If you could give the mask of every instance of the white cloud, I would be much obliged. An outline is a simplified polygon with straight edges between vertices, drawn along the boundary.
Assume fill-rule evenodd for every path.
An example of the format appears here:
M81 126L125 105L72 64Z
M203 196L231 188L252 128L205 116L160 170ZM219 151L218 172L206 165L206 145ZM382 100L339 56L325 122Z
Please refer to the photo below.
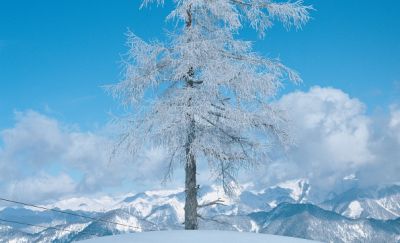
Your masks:
M54 199L68 195L96 193L114 188L116 191L124 185L124 190L137 189L148 187L160 187L166 167L162 148L150 149L134 158L128 154L120 154L112 157L112 151L116 142L106 135L107 131L101 130L93 132L82 132L74 126L66 126L55 119L33 111L15 113L16 121L14 126L0 132L0 139L3 144L0 148L0 193L6 193L14 198L23 195L29 195L31 201L50 199Z
M312 184L316 185L321 190L331 190L346 176L357 171L360 167L374 163L376 157L369 149L371 135L370 131L371 119L365 115L365 107L363 103L340 90L332 88L313 87L307 92L296 91L283 96L278 102L279 106L286 111L291 123L290 134L294 135L296 145L289 150L287 156L276 160L261 171L266 171L265 181L275 183L282 180L296 178L310 178Z
M314 160L323 161L327 163L336 162L330 166L337 167L362 164L370 162L374 157L369 151L368 147L370 119L365 114L365 106L358 100L350 97L342 91L334 88L328 88L312 87L309 92L294 92L285 96L279 101L279 105L287 111L293 126L292 134L298 139L298 146L295 152L305 155Z
M365 104L340 90L332 88L313 87L307 92L292 92L282 97L277 104L287 111L292 124L290 131L295 137L297 145L289 150L287 155L276 160L247 174L247 179L265 185L296 178L309 178L311 183L321 191L329 191L340 188L345 177L354 174L360 183L366 185L400 181L400 109L397 105L391 107L390 112L384 120L365 114ZM104 191L136 189L140 190L152 187L159 187L168 165L164 158L163 148L153 148L133 158L130 154L123 154L110 158L114 144L107 129L91 132L83 132L75 127L66 126L55 119L33 111L16 113L16 122L14 127L0 131L2 143L0 147L0 192L15 197L23 196L30 199L29 201L55 199L69 195L96 193ZM199 165L199 183L208 183L210 178L205 165ZM182 182L182 170L177 167L177 174L168 186L174 186Z
M375 156L375 161L373 165L360 168L359 175L362 184L366 185L370 185L400 182L400 124L399 122L400 110L398 106L391 106L389 115L383 119L382 118L376 119L373 128L372 126L373 134L373 138L371 141L370 149Z
M391 108L389 126L395 136L397 135L398 141L400 144L400 108L395 106L392 106Z
M42 199L55 199L61 195L95 192L107 187L120 185L129 175L127 161L110 161L110 153L113 143L107 138L88 132L83 132L64 125L54 119L34 111L16 112L16 122L14 127L4 130L0 133L3 146L0 149L0 190L4 193L10 193L18 197L18 193L32 196L31 201Z
M14 163L19 163L31 166L34 165L41 165L54 162L58 155L63 149L67 138L61 131L59 123L55 120L40 114L32 111L29 111L24 113L18 112L16 114L16 122L15 127L1 131L1 135L4 145L2 156L2 160L7 160Z
M44 173L40 173L34 177L28 177L24 179L11 182L7 187L7 195L8 195L15 200L20 200L28 202L38 201L61 197L61 196L75 192L76 186L76 182L71 179L68 175L64 174L53 176Z
M392 106L390 114L384 119L376 115L365 115L365 105L357 99L351 97L339 89L314 87L307 92L298 91L285 95L278 101L278 105L286 110L292 124L290 133L295 136L296 146L289 150L287 156L278 159L258 171L258 175L264 183L275 183L283 180L295 178L309 178L311 183L318 192L326 192L343 189L349 182L342 180L353 173L359 179L355 183L366 186L387 183L394 183L400 181L400 132L400 109L396 106Z

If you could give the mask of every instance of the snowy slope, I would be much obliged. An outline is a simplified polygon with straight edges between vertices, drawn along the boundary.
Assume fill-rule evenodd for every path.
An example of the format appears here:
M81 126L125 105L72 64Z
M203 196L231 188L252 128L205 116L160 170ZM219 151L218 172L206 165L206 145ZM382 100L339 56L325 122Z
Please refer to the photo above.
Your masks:
M259 232L262 233L291 236L323 241L324 242L376 242L400 242L400 219L388 221L369 219L350 219L334 212L328 211L311 204L295 204L283 203L270 212L260 212L251 214L250 217L258 224L260 228Z
M98 198L80 197L69 198L61 200L51 204L43 205L44 207L51 208L57 208L63 210L83 211L92 212L103 212L108 210L121 200L107 196L103 196Z
M26 233L16 230L9 226L4 225L0 225L0 243L7 242L12 242L13 239L17 239L18 240L13 242L24 243L28 243L30 238L30 235Z
M248 215L217 215L206 220L200 220L200 229L205 230L217 230L247 232L256 232L266 234L282 235L317 240L327 242L399 242L400 238L400 219L388 221L368 219L353 219L347 218L339 214L322 209L317 206L309 204L296 204L282 203L270 212L259 212ZM101 222L90 222L86 224L72 224L65 226L71 233L54 230L47 230L34 234L20 234L10 228L5 228L5 234L1 238L8 236L14 242L68 242L93 238L103 236L148 231L155 231L177 229L175 223L170 226L166 224L161 228L156 224L129 214L122 210L113 210L103 215L102 219L130 225L136 228L132 228Z
M82 241L82 243L112 243L117 242L126 243L130 242L151 243L175 243L179 242L204 243L204 242L211 243L263 243L267 242L274 243L310 243L315 241L306 240L287 237L249 233L244 233L221 231L161 231L159 232L152 232L132 234L98 238L86 241Z
M104 212L117 209L125 209L136 215L144 217L149 216L156 207L167 204L174 208L179 219L183 219L183 213L182 206L184 202L184 197L183 188L179 188L174 190L157 190L147 191L119 198L113 198L108 196L104 196L97 198L82 197L68 198L48 204L42 206L52 208L57 208L63 210L82 211L95 213L98 212ZM200 188L199 195L199 203L207 202L215 200L219 198L223 200L225 205L232 206L231 208L223 207L213 208L213 213L217 210L230 211L231 213L238 212L252 212L256 210L268 210L283 202L306 202L307 197L310 187L306 179L299 179L284 182L260 191L252 191L244 190L238 193L238 198L230 198L225 195L221 187L215 186L204 186ZM37 209L29 208L29 210L38 211Z
M400 240L400 218L391 221L366 219L365 212L379 216L378 212L393 211L400 210L398 196L397 187L375 190L355 189L351 192L337 197L324 203L325 210L316 205L306 204L308 192L310 187L305 179L286 182L260 191L243 190L236 198L226 198L219 187L209 186L201 187L199 191L199 200L201 204L220 198L224 200L224 205L216 205L200 209L199 212L204 219L200 219L199 224L201 230L217 230L247 232L256 232L282 235L336 242L394 242ZM183 220L184 194L181 189L173 190L149 191L127 196L120 199L105 200L104 203L109 205L109 210L102 212L102 200L91 199L95 206L94 210L83 211L70 210L73 212L108 221L116 222L133 226L132 228L110 223L94 221L69 215L65 215L50 211L39 211L26 208L6 208L0 211L0 218L14 219L45 226L54 226L64 229L68 229L68 232L52 229L44 230L34 227L25 228L20 225L10 225L11 227L0 227L0 242L68 242L87 239L98 236L102 236L159 230L178 230L183 229ZM73 205L68 205L68 200L53 203L65 209L69 207L82 209L81 202L88 202L87 198L76 198L71 201ZM373 207L366 207L365 201L374 201Z
M354 218L372 218L386 220L400 218L400 186L396 185L390 185L392 186L366 188L366 189L353 188L343 193L338 195L332 199L324 202L320 206L330 211L334 211L347 217Z
M88 222L82 218L70 215L57 213L52 211L38 211L33 208L18 208L10 207L0 211L0 218L3 219L22 221L32 224L44 226L49 227L49 226L66 225L78 223ZM36 233L42 230L41 228L27 226L15 224L10 225L17 230L22 230L26 232L32 233ZM92 213L79 211L72 211L83 215L93 217L97 217L99 214ZM3 233L0 230L0 239Z
M257 210L268 210L272 209L278 205L278 204L286 202L291 203L302 203L307 202L308 195L311 187L306 179L299 179L297 180L292 180L280 183L274 186L270 187L258 192L243 191L240 196L240 203L249 207L249 212Z

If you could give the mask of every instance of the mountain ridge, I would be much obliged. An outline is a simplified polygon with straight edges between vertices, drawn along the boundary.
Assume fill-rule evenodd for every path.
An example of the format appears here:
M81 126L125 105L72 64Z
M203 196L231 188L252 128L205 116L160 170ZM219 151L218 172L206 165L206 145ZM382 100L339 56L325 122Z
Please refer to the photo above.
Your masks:
M200 229L206 230L213 229L285 235L328 242L395 242L400 240L400 218L386 219L362 217L353 218L346 215L346 211L332 210L355 201L370 200L381 200L386 196L390 199L396 199L400 193L397 188L389 186L386 193L385 188L355 189L360 191L350 196L345 196L351 193L339 194L337 198L327 200L320 204L311 204L307 199L311 187L306 180L297 180L267 188L260 191L243 190L234 198L227 198L217 186L206 186L199 189L199 200L202 204L222 197L225 205L214 205L210 207L200 209ZM68 242L100 236L137 232L161 230L178 230L183 229L184 211L184 193L181 188L174 190L164 190L148 191L129 195L112 200L106 199L107 203L117 201L108 210L97 212L99 200L88 200L83 197L82 202L96 202L95 209L87 211L66 209L59 209L64 211L77 213L100 219L99 221L58 214L49 210L41 211L26 208L6 208L0 211L0 218L5 217L23 220L29 219L33 223L55 227L61 229L34 230L28 227L16 226L0 228L0 239L14 240L16 242ZM78 200L73 200L73 208L80 205ZM56 202L52 206L63 205L69 206L62 202ZM371 209L362 209L376 212ZM388 206L396 206L396 203ZM83 205L84 209L89 206Z

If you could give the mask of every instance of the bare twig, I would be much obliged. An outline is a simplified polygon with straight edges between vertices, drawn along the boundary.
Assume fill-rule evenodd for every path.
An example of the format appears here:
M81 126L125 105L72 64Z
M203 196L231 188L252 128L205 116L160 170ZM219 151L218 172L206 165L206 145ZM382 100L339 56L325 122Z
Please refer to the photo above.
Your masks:
M219 198L215 200L210 202L199 205L197 206L200 208L206 207L214 205L219 205L228 206L222 202L225 202L220 198Z

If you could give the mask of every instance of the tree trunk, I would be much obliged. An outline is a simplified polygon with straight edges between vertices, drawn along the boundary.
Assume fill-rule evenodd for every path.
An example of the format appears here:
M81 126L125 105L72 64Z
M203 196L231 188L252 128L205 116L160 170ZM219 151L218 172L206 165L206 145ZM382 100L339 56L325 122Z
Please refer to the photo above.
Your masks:
M186 146L186 153L185 176L185 191L186 195L184 211L185 211L185 230L198 230L198 218L197 211L198 207L197 194L198 187L196 181L196 163L195 156L192 150L192 144L195 138L195 121L193 117L189 114L189 125L187 141ZM186 80L188 88L193 88L194 82L193 83L194 72L193 68L190 68L187 75ZM191 6L188 7L187 12L186 28L191 28L192 23L192 19ZM191 97L188 102L188 106L191 106Z
M194 230L198 229L197 212L198 205L197 196L196 170L196 163L195 156L192 150L192 144L195 138L195 122L193 118L189 116L189 121L190 121L189 125L187 141L186 148L186 153L185 176L185 190L186 196L184 212L185 210L185 230ZM189 99L189 106L191 105Z
M191 144L194 138L194 120L191 120L190 129L188 136L188 143L186 149L186 154L185 177L185 191L186 195L185 208L184 207L185 213L185 230L194 230L198 229L197 210L198 206L197 195L196 172L196 164L195 157L191 150Z

